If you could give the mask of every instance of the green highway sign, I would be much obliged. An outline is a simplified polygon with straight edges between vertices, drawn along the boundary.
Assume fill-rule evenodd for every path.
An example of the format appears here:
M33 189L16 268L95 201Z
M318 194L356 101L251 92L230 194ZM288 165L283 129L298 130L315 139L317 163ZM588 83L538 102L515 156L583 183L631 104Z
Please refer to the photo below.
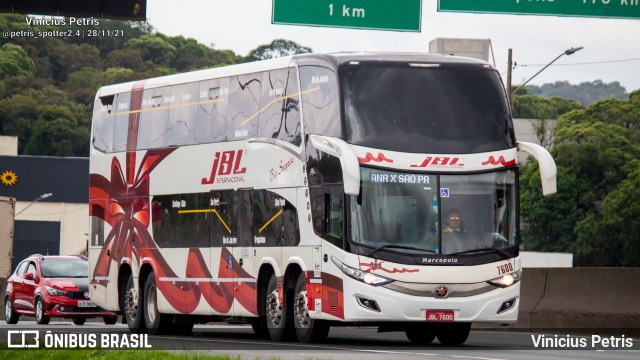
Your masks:
M438 11L449 12L505 13L537 15L551 15L585 17L620 18L635 19L640 19L640 0L438 0Z
M301 25L331 27L353 28L379 30L404 31L419 32L421 24L421 10L422 0L273 0L272 20L273 24Z

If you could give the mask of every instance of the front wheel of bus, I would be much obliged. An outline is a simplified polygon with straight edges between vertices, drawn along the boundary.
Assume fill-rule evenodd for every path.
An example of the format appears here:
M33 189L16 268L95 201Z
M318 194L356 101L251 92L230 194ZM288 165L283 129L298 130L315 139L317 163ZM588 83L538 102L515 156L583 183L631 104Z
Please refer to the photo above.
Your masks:
M442 327L438 329L437 336L438 339L441 344L447 346L453 346L462 345L467 339L470 332L471 323L448 323L446 324L442 324Z
M302 272L298 278L294 294L294 298L293 311L296 334L300 342L306 343L313 342L319 342L325 340L328 334L330 328L327 322L322 320L310 319L308 305L309 302L305 276Z
M291 339L295 336L293 333L293 325L291 319L292 315L291 310L291 303L287 297L285 290L283 305L279 300L277 280L275 274L272 274L266 289L265 304L265 308L267 328L270 338L274 341L287 341Z
M429 344L435 339L436 333L434 329L430 326L414 326L404 331L407 337L412 344L420 345L424 345Z
M146 329L142 304L143 304L143 298L142 291L135 292L134 279L133 274L131 274L128 279L124 294L122 295L124 298L124 314L129 330L134 333L142 333L146 332Z

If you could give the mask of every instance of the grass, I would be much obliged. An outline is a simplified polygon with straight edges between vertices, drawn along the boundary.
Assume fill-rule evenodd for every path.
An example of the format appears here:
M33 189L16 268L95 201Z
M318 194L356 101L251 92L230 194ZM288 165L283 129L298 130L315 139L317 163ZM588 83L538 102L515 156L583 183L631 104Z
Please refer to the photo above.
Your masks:
M241 360L240 356L218 355L207 355L190 352L176 353L158 350L114 350L92 349L20 349L8 348L6 343L0 343L0 358L4 359L19 360L30 360L34 359L43 360L55 360L59 359L70 360L87 360L91 359L110 360L215 360Z

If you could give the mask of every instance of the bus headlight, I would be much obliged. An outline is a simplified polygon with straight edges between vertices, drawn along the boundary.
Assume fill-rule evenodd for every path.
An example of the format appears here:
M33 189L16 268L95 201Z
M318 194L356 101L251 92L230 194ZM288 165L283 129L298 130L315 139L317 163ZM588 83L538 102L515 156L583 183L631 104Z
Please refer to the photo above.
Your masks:
M496 286L501 287L503 288L508 287L518 282L521 278L522 270L519 270L512 273L504 275L504 276L487 281L489 283Z
M393 280L385 277L353 268L344 264L334 257L332 255L332 261L343 273L352 278L370 285L377 286L383 285L392 282Z

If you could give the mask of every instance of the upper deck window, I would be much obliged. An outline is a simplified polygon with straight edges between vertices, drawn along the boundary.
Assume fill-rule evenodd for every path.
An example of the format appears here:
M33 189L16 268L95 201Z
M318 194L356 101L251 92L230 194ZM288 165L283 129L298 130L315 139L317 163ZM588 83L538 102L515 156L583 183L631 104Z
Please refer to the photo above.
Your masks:
M347 142L358 145L414 153L444 153L455 154L484 152L514 148L515 142L507 99L497 72L482 67L465 65L430 67L411 67L405 64L382 63L373 65L349 65L342 67L340 75L342 88Z

